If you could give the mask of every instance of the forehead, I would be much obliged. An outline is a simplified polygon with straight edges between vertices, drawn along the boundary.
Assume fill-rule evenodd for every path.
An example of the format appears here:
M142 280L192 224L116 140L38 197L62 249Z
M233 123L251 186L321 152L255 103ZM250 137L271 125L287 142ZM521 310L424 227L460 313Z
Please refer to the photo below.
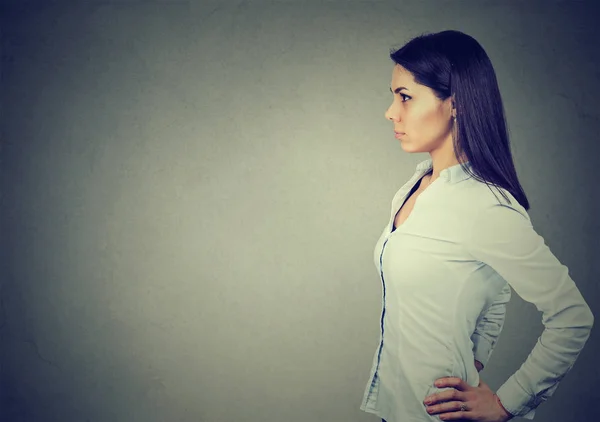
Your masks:
M393 68L392 75L391 86L392 90L400 86L403 86L409 89L413 89L418 88L418 84L415 82L414 77L410 72L401 66L396 64Z

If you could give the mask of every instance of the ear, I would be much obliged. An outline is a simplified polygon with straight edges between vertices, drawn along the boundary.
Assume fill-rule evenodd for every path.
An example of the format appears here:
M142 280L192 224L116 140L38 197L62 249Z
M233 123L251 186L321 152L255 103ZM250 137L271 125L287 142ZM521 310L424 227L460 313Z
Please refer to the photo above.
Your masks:
M451 105L452 109L451 111L454 118L456 117L456 109L455 96L456 95L452 94L451 99Z

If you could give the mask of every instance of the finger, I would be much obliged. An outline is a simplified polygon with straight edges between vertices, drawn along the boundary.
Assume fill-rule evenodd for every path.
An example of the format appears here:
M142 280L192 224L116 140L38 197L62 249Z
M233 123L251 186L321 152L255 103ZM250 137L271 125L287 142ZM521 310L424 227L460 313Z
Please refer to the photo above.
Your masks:
M430 396L432 400L430 404L443 403L450 401L454 401L465 402L467 401L467 395L466 393L453 388L448 390L443 391Z
M433 406L428 406L426 409L429 414L439 414L455 412L459 412L461 405L464 403L460 401L450 401L442 403Z
M436 381L435 385L438 387L450 387L455 388L461 391L466 391L472 387L470 385L460 378L456 377L446 377Z
M478 387L481 388L491 391L492 391L490 387L484 382L480 379Z
M438 416L441 420L455 420L466 421L475 420L473 415L468 411L456 411L452 412L444 413Z
M451 419L463 421L472 420L477 420L474 413L468 410L460 410L461 402L457 402L455 401L436 406L434 408L430 408L426 409L429 415L437 415L440 419L445 420Z

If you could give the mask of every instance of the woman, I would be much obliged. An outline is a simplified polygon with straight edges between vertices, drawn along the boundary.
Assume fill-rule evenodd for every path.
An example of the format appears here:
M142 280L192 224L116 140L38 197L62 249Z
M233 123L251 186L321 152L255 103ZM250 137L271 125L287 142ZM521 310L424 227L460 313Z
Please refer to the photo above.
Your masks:
M559 262L532 227L528 214L529 203L517 177L511 154L502 103L495 74L488 56L475 39L457 30L418 36L391 55L394 65L391 83L393 101L386 113L404 150L411 153L428 152L431 158L418 164L414 176L394 195L390 217L376 246L374 257L383 287L380 338L361 408L390 422L412 422L450 420L467 420L503 422L515 416L533 419L536 407L553 394L559 382L571 368L589 336L594 317L564 265ZM543 313L544 331L524 364L495 393L479 378L479 371L486 365L503 327L505 307L511 296L511 288Z

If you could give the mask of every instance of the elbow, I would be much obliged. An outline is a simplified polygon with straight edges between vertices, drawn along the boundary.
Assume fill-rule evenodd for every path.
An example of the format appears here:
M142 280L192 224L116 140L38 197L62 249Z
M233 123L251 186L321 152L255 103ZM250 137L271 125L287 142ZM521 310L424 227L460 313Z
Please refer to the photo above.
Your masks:
M581 310L579 316L577 320L578 322L577 326L582 329L586 329L590 333L594 324L595 317L590 308L586 304Z
M591 330L594 324L594 315L588 305L587 310L587 314L588 328Z
M571 320L561 327L559 326L555 328L561 328L578 330L583 336L584 331L587 338L593 327L595 318L589 306L585 303L578 306L573 306L569 315L571 315L566 319Z
M578 316L576 317L577 325L578 327L587 329L590 332L594 324L595 319L590 307L585 301L578 308Z

